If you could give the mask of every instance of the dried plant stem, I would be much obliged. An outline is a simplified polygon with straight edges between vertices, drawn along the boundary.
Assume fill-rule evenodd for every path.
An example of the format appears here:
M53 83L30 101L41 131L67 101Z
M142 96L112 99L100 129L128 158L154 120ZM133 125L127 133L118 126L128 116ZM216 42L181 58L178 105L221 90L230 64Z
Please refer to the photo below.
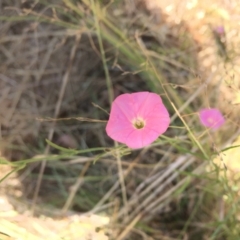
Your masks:
M148 205L152 203L155 197L161 193L164 189L165 188L165 184L167 184L167 181L175 179L178 175L179 174L174 171L184 164L188 156L180 156L175 162L168 166L164 173L152 182L143 190L138 194L137 193L133 194L131 199L130 199L128 208L132 208L133 206L138 205L137 206L133 212L132 210L130 217L128 218L132 219L137 215L144 209L146 209ZM118 218L122 218L124 214L124 209L118 213ZM124 223L128 223L127 222L124 218ZM164 180L167 179L169 180Z
M18 91L17 91L15 96L14 97L12 107L8 110L10 111L7 111L5 119L5 122L8 123L11 121L13 115L19 101L28 81L29 81L30 77L30 75L28 74L26 74L20 86L19 87Z
M59 95L54 114L54 118L56 118L59 114L60 109L64 95L67 84L69 80L69 77L72 66L76 51L78 45L81 38L81 35L76 35L75 43L72 48L71 51L70 55L69 64L66 72L63 78L61 87ZM41 166L37 181L36 190L35 188L33 199L32 209L31 210L33 215L34 213L34 211L39 192L41 185L42 180L44 171L46 166L46 160L45 160L41 162ZM55 123L54 121L48 135L48 139L51 141L52 140L55 129ZM47 155L49 153L50 147L48 144L45 149L45 155Z
M114 192L120 185L120 178L119 180L115 182L115 183L111 188L104 196L95 206L93 210L89 211L92 213L93 213L97 212L99 208L103 205L106 200L110 198L110 197ZM137 163L139 161L140 157L146 150L143 150L134 160L124 173L124 177L126 177L131 171Z
M113 100L113 89L112 84L109 73L107 65L105 53L102 40L99 22L98 16L99 10L98 12L99 6L94 2L96 1L92 0L91 3L95 18L95 25L97 32L98 40L104 69L106 78L106 82L108 90L109 100L110 106ZM124 176L122 168L120 154L118 148L118 143L115 141L116 152L116 156L118 165L119 181L121 186L123 202L125 207L125 214L127 214L127 200L126 189L124 181Z
M195 100L198 95L204 91L213 78L214 73L211 73L210 75L204 83L189 97L183 105L178 108L178 112L180 113ZM171 121L173 122L178 116L178 114L176 113L171 117Z
M63 208L62 209L62 214L64 215L68 211L72 204L74 198L81 185L83 184L83 178L89 167L91 163L92 162L86 162L77 180L73 186L71 188L70 194Z
M121 186L123 202L124 204L125 216L127 219L128 211L128 204L126 190L124 179L124 175L122 167L120 155L119 151L117 147L118 147L118 144L115 140L116 154L116 155L118 166L119 181Z
M38 85L42 77L49 62L50 58L53 53L55 49L54 46L55 46L57 42L57 38L54 38L49 44L48 50L43 59L40 66L39 72L36 78L36 84Z
M125 238L128 234L134 227L141 218L143 216L140 214L136 216L130 223L130 225L129 223L121 234L120 234L116 240L121 240Z
M110 77L106 60L105 52L104 50L103 43L102 39L101 34L98 16L98 7L100 7L96 5L94 0L91 1L92 5L92 8L94 13L95 21L95 26L97 31L97 35L100 49L100 51L103 63L104 70L106 78L107 90L108 88L109 103L111 104L113 100L113 90L112 83Z
M171 100L170 102L171 104L178 116L181 120L185 126L187 130L188 131L191 138L193 142L195 142L198 147L202 152L205 158L207 159L209 158L208 154L207 154L202 146L193 133L186 122L185 121L180 114L174 103Z

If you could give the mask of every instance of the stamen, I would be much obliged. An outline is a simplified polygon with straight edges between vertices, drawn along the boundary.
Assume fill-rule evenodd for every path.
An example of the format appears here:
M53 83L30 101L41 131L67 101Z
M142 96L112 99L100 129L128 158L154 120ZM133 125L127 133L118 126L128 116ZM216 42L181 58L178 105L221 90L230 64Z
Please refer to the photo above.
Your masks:
M133 122L133 124L136 129L140 129L144 128L145 124L145 121L144 120L140 118L136 118Z

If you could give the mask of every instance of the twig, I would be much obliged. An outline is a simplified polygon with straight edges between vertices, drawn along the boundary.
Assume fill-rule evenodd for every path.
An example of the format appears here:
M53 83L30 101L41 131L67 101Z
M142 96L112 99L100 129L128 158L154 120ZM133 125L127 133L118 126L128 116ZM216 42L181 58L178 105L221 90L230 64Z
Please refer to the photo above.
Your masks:
M106 200L110 198L110 197L113 193L120 185L120 180L116 181L115 183L112 187L104 196L95 206L90 212L93 213L95 213L99 207L103 205ZM142 154L143 154L145 150L143 150L134 160L124 173L124 177L126 177L131 171L132 170L139 160Z
M73 186L71 187L70 194L66 202L65 203L64 207L62 209L62 214L65 215L67 211L68 211L72 204L74 198L79 188L83 183L83 177L87 171L90 165L90 162L87 162L84 166L78 178L77 179L77 180Z
M120 240L124 239L131 230L141 218L143 216L140 214L138 215L131 221L120 235L116 240Z
M116 153L117 157L116 155L118 167L119 181L121 186L123 202L124 203L125 217L126 219L128 214L128 209L126 189L124 179L124 174L122 169L122 165L120 155L118 148L118 144L115 140Z
M59 114L60 109L61 105L64 95L67 84L69 80L69 77L72 66L76 51L78 45L81 38L81 35L76 35L75 42L71 50L70 56L69 63L67 70L63 78L61 87L59 95L57 104L55 110L54 114L54 118L56 118ZM34 214L34 211L39 192L41 185L42 180L44 171L46 166L46 160L45 160L41 162L41 166L37 181L37 183L33 198L32 210L32 214ZM51 141L52 140L55 129L55 123L54 121L48 135L48 139ZM45 153L46 155L49 153L50 147L48 144L45 149Z
M106 78L106 83L108 91L109 100L110 106L113 101L114 94L113 93L113 88L108 69L106 58L101 35L101 31L99 23L99 19L97 17L98 14L101 14L101 12L97 10L101 9L100 8L98 4L96 4L95 0L91 0L91 3L94 14L95 19L95 25L97 30L97 34L100 50L103 63L104 70ZM127 210L127 200L126 189L124 181L124 176L122 168L120 155L119 151L118 147L117 149L118 144L115 140L114 144L116 148L116 152L118 167L119 179L121 187L123 201L125 208L123 209ZM124 212L127 214L127 211Z

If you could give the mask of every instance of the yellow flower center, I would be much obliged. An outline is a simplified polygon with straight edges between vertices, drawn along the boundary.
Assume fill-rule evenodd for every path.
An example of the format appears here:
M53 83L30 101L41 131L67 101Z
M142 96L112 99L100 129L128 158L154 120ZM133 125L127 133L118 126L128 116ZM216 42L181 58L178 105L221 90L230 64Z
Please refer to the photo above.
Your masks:
M133 125L136 129L140 129L144 128L144 127L146 123L142 118L138 117L137 118L133 120Z

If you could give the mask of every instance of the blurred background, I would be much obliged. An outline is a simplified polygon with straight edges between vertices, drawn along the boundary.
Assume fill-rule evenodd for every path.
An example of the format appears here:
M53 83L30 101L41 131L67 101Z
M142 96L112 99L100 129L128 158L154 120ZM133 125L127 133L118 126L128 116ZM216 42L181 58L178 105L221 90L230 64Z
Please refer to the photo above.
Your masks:
M173 0L169 1L145 0L0 0L0 239L40 239L119 240L124 239L135 240L202 240L240 240L239 171L240 167L239 112L240 94L239 90L240 62L240 3L236 0ZM139 150L131 150L121 144L117 145L106 135L105 128L113 98L123 93L129 93L147 91L159 93L172 116L169 130L150 146ZM227 122L217 131L209 131L200 124L198 110L209 107L218 108L223 114Z

